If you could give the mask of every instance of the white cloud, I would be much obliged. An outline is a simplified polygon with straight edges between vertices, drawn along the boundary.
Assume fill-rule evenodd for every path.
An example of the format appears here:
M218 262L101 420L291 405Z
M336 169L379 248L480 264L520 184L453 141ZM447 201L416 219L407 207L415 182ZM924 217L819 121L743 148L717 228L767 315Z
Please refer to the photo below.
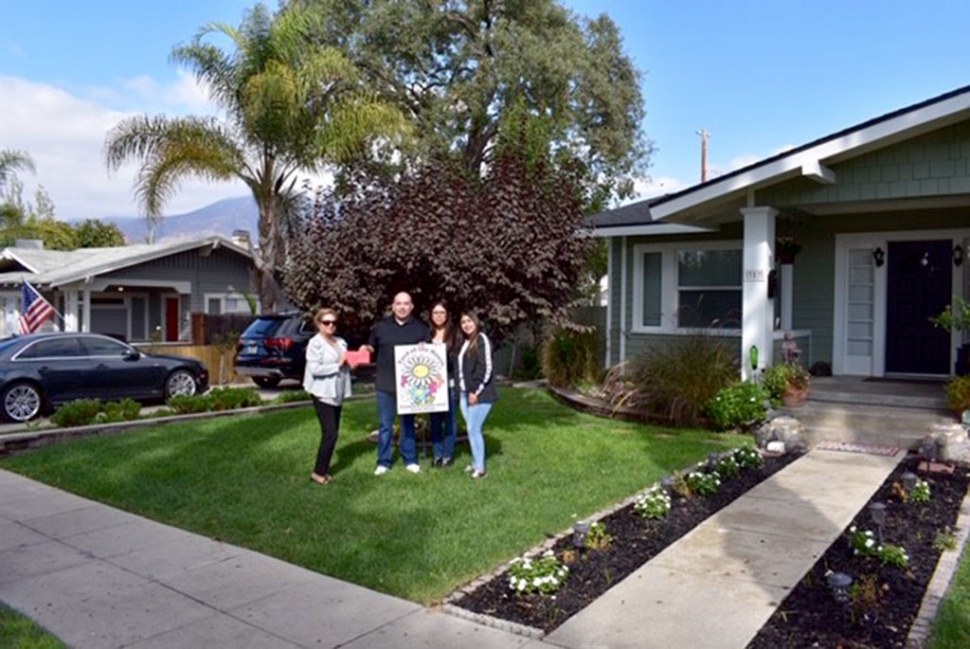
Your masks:
M109 176L103 158L103 147L106 133L123 118L138 113L186 113L205 106L200 99L203 95L185 75L181 75L172 86L162 86L147 77L127 82L124 89L89 89L88 98L82 98L54 86L6 76L0 78L0 148L26 150L36 162L37 173L21 175L25 185L25 198L32 201L35 186L43 185L55 204L57 216L62 219L99 218L110 216L133 216L139 213L132 189L135 167L130 165ZM176 214L189 211L226 197L243 195L249 192L242 183L206 184L188 181L166 206L166 214ZM108 106L129 103L124 112Z

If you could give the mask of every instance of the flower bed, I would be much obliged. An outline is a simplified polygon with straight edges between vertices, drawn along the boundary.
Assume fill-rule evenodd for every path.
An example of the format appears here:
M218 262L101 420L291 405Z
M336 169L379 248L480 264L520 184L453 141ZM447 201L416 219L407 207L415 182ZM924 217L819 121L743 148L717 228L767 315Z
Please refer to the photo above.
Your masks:
M926 589L948 540L970 482L966 469L957 468L954 472L917 472L918 459L912 458L904 461L884 483L871 501L887 504L882 543L869 510L863 509L842 537L836 541L789 595L751 643L749 649L816 646L823 647L886 648L906 646L907 636L919 610ZM844 603L837 601L827 583L829 572L844 573L854 578ZM907 471L916 472L929 489L925 499L919 485L910 498L903 487L902 474Z
M561 572L547 560L536 577L547 577L542 583L545 594L529 586L520 588L522 560L516 560L495 578L469 592L451 596L449 603L465 610L498 618L543 631L548 633L588 605L599 596L703 521L760 482L801 456L768 457L757 467L749 451L739 452L718 462L720 471L736 472L732 477L722 476L718 485L702 471L691 471L677 479L667 504L658 487L648 490L617 510L598 519L610 541L603 543L601 534L595 548L587 546L577 550L572 535L563 536L543 554L537 554L530 565L535 566L537 557L552 558L568 570ZM688 483L710 495L684 495ZM557 585L553 590L548 575L556 575Z

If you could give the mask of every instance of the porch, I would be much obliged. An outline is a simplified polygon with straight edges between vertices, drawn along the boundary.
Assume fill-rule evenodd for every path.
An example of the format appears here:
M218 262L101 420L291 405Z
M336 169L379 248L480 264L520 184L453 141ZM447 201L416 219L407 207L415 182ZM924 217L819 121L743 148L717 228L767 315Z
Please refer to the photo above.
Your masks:
M933 425L951 425L957 418L947 409L943 380L903 380L845 376L831 377L813 377L809 401L803 407L781 409L802 422L811 445L828 440L836 440L876 446L892 446L904 449L917 449L924 436L931 432Z

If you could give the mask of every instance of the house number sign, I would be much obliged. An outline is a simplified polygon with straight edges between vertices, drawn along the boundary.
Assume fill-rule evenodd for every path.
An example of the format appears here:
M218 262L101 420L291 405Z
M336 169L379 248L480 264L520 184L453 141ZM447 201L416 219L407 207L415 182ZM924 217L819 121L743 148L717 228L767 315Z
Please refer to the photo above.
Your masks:
M766 281L766 277L767 273L764 269L744 269L744 282L762 282Z

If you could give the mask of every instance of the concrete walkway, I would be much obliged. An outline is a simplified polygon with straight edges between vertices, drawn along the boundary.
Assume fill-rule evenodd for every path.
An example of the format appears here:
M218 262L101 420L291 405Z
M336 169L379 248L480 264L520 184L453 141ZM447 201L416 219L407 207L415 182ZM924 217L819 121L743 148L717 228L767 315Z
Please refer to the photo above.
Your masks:
M0 600L30 616L72 647L374 647L562 647L566 648L637 647L744 648L792 588L839 535L902 458L815 450L749 492L674 544L541 641L529 640L353 585L237 547L220 543L74 496L5 471L0 471Z

